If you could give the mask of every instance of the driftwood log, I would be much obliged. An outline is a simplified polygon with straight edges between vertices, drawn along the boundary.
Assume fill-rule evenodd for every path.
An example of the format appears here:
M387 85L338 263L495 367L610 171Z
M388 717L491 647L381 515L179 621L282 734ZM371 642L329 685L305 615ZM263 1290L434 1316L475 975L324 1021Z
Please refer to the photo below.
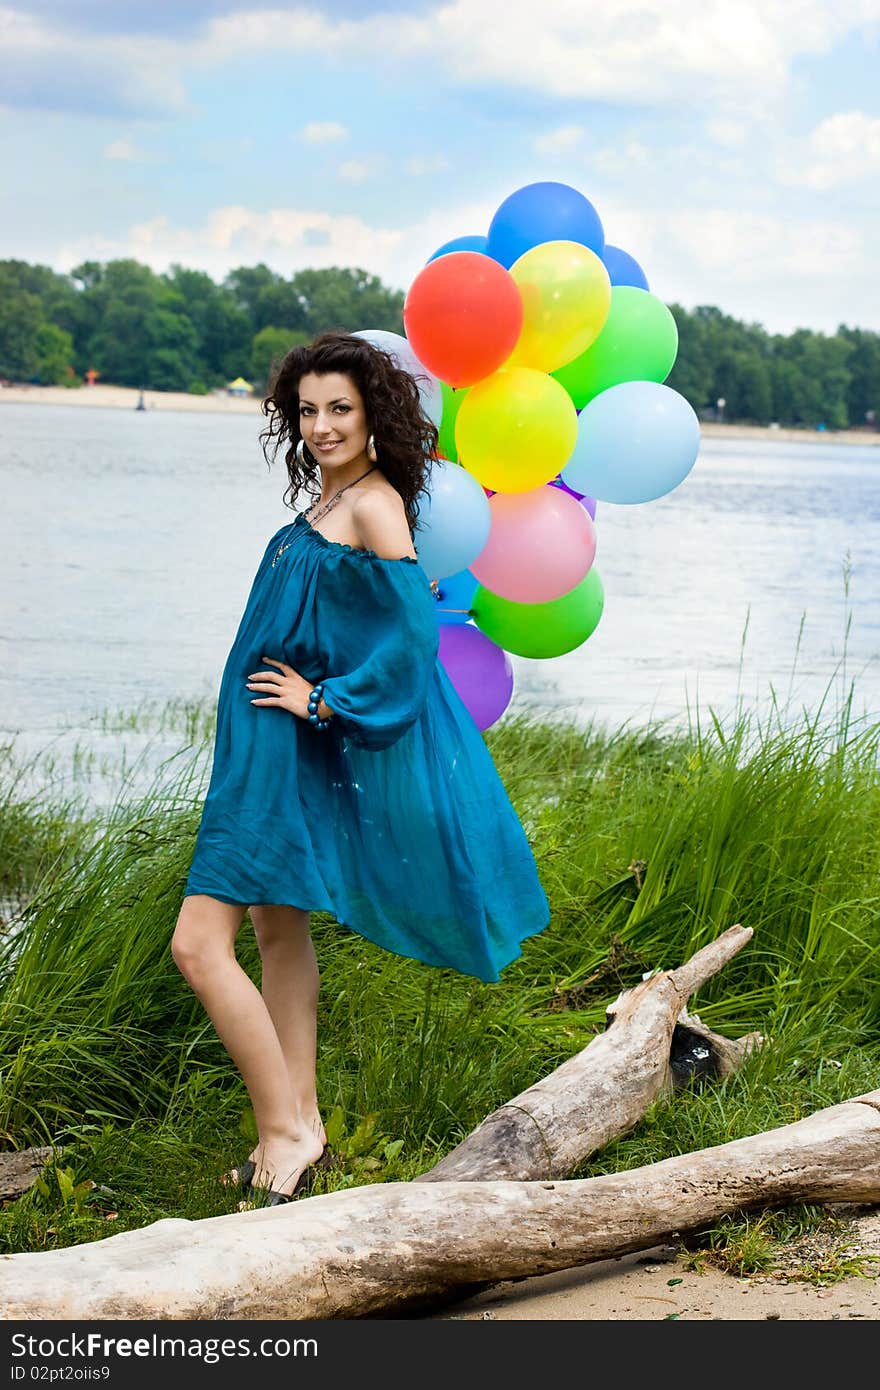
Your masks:
M0 1203L16 1199L32 1186L46 1165L58 1154L48 1145L0 1154Z
M555 1072L493 1113L436 1167L409 1183L372 1185L299 1201L289 1206L195 1221L167 1220L94 1243L54 1252L0 1257L0 1313L7 1318L350 1318L430 1304L488 1283L556 1270L649 1246L742 1207L795 1200L876 1201L880 1196L880 1094L862 1097L780 1130L630 1172L581 1181L558 1181L596 1150L633 1127L656 1097L696 1071L723 1073L738 1065L759 1035L732 1042L711 1032L684 1010L689 996L750 940L751 930L736 925L676 970L651 975L609 1007L607 1030Z
M733 1041L713 1033L683 1010L690 996L751 940L752 929L736 924L677 969L653 974L609 1005L607 1030L548 1076L489 1115L461 1144L415 1181L481 1181L504 1178L522 1180L565 1177L591 1154L635 1127L653 1101L681 1080L686 1067L676 1066L676 1058L695 1050L690 1044L696 1041L715 1071L722 1075L738 1065L750 1048L761 1041L758 1033Z
M874 1091L769 1132L622 1173L582 1180L513 1182L508 1181L381 1184L319 1196L284 1206L196 1221L164 1220L144 1229L51 1253L10 1255L0 1259L0 1306L8 1319L310 1319L355 1318L422 1306L482 1283L550 1272L645 1248L739 1210L793 1201L880 1202L880 1091Z

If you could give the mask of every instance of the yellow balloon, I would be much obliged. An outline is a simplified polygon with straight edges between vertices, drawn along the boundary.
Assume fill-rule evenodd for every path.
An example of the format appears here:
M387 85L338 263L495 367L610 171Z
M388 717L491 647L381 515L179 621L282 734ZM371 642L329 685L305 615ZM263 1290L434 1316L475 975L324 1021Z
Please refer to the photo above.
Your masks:
M524 306L523 328L513 352L503 366L524 366L548 372L554 371L582 353L595 341L604 326L611 304L611 285L604 263L586 246L566 240L542 242L528 250L513 263L509 272L519 288Z
M503 368L473 385L462 402L455 422L455 440L460 462L482 485L495 491L514 492L527 491L551 480L569 460L577 440L577 414L568 392L553 377L529 367Z

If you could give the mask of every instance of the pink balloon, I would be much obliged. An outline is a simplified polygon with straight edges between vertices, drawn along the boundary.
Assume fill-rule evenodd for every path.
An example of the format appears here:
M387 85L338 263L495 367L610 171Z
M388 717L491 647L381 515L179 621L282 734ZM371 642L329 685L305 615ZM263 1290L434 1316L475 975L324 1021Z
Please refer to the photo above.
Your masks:
M596 499L569 487L558 475L557 478L551 480L552 485L560 488L581 502L589 513L592 519L595 519L596 513Z
M583 506L564 490L549 484L524 492L511 493L497 492L489 499L491 520L487 544L469 567L470 571L487 589L505 598L524 603L547 602L569 592L583 579L593 564L596 547L596 534L591 518Z
M499 718L509 704L513 690L513 671L509 654L481 632L476 626L469 623L441 625L439 631L439 655L441 662L457 692L480 730L485 730Z

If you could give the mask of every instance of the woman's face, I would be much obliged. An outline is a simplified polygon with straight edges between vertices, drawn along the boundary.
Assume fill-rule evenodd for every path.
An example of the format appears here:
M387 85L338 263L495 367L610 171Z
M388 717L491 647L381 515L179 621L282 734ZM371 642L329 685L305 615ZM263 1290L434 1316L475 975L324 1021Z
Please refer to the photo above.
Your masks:
M363 399L354 381L342 372L323 375L308 373L301 378L299 388L299 420L300 430L308 448L324 468L336 468L365 457L369 430Z

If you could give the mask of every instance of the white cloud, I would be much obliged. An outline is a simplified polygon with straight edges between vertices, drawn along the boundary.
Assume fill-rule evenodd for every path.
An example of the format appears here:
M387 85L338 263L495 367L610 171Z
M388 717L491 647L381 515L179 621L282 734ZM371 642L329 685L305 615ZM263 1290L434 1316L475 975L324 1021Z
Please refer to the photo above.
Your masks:
M740 148L746 141L749 134L749 127L746 122L722 117L708 121L706 127L707 133L714 142L726 148Z
M821 192L843 183L874 179L880 174L880 120L859 111L839 112L826 119L813 131L804 147L789 149L789 163L779 174L784 182L801 185Z
M382 167L383 161L377 158L363 158L359 159L350 159L339 164L338 169L339 176L347 182L356 183L365 182L376 175Z
M608 147L598 151L589 160L590 167L603 175L614 177L626 176L634 169L644 167L651 158L651 151L642 142L630 139L618 146Z
M538 13L531 0L442 0L432 11L363 13L347 19L305 4L288 8L243 9L210 21L192 33L173 39L63 32L13 9L0 9L0 33L6 54L4 85L6 103L84 109L178 110L186 103L184 76L189 70L212 69L252 53L319 53L328 58L421 64L428 75L443 69L450 81L468 84L498 84L538 92L543 99L607 100L618 104L680 103L684 91L690 106L747 101L750 113L781 96L797 56L827 53L845 34L880 19L880 0L850 0L838 6L826 0L702 0L620 0L587 7L582 0L543 0Z
M131 142L125 139L117 139L106 146L103 151L104 158L113 161L137 161L141 156Z
M683 251L696 266L719 276L715 301L723 300L730 284L766 282L775 277L832 279L842 274L867 270L865 239L860 229L847 222L816 218L800 220L741 209L678 209L659 219L679 251Z
M25 14L23 10L0 6L0 45L5 63L0 105L47 110L68 110L93 114L170 115L188 109L188 100L181 72L182 47L179 42L140 34L135 36L80 34L61 31Z
M487 203L440 209L411 224L400 227L372 225L356 215L332 215L321 211L281 208L258 212L243 206L228 206L214 210L200 225L183 226L163 216L132 226L126 236L116 240L100 237L79 238L61 244L49 258L59 269L67 270L87 258L106 260L130 256L162 272L175 262L201 269L220 280L232 267L262 261L288 276L294 269L344 265L361 267L381 277L389 285L405 289L435 249L456 235L485 230L497 204Z
M546 157L551 157L568 155L576 151L581 144L585 135L584 127L575 124L563 126L536 138L533 142L533 148L537 154Z
M317 144L334 142L346 139L349 133L347 127L339 122L331 121L311 122L305 125L301 132L301 138L308 143Z
M448 158L441 154L427 156L419 156L408 159L405 163L405 172L415 177L435 175L446 171L451 167Z
M690 103L721 96L741 102L745 90L753 107L762 92L778 92L785 84L795 56L827 52L846 32L880 18L880 0L854 0L837 7L824 0L736 0L706 0L699 6L692 0L624 0L588 7L580 0L543 0L538 13L531 0L448 0L427 13L371 13L357 19L324 18L314 9L243 11L213 21L201 43L204 60L249 49L303 49L304 44L341 57L369 54L441 65L453 80L468 83L500 83L537 91L545 98L679 102L684 88Z
M702 304L719 306L726 314L763 325L771 332L789 332L800 325L831 333L844 321L880 332L880 300L868 301L864 289L874 271L872 238L848 219L821 216L801 218L787 211L759 213L729 203L711 210L689 201L651 205L610 195L603 197L600 210L608 241L628 251L643 267L653 293L666 303L678 302L689 308Z

